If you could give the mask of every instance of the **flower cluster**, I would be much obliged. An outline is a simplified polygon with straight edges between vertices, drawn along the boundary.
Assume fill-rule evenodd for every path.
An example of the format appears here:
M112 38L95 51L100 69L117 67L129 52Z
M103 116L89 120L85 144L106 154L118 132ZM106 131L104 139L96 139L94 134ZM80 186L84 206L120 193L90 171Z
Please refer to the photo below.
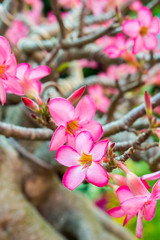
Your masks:
M72 190L78 186L86 178L87 181L99 187L102 187L106 185L108 181L108 176L106 170L102 167L101 162L102 159L106 153L109 141L105 140L97 142L102 136L103 130L101 124L94 120L93 119L96 111L96 107L94 101L88 96L83 97L79 102L75 109L70 101L74 97L68 99L60 98L55 98L51 100L48 106L51 115L54 121L58 127L55 132L51 140L50 147L50 151L57 150L56 156L56 160L60 163L69 168L63 177L63 183L68 189ZM79 95L75 93L76 98L79 99L83 91L79 91ZM66 141L67 145L63 146Z

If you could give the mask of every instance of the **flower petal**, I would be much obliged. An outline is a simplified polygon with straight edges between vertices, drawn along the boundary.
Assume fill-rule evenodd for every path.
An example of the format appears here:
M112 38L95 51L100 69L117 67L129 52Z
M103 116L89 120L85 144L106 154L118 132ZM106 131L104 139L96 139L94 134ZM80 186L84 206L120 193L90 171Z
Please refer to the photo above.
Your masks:
M78 159L81 157L72 147L68 146L63 146L59 148L56 154L56 160L63 165L68 167L80 165L78 162Z
M152 20L151 25L149 29L149 33L156 34L158 34L160 31L160 21L158 17L154 17Z
M156 36L152 34L148 34L144 39L144 45L147 50L150 50L156 48L158 45L158 40L157 36Z
M141 23L143 27L144 26L149 27L151 23L152 19L152 14L150 10L151 9L149 9L146 7L141 7L139 11L138 12L138 19Z
M128 186L122 186L118 188L116 192L118 199L120 203L124 202L126 200L134 197L133 193L131 192Z
M77 136L75 141L77 153L78 152L80 155L84 153L89 154L91 149L92 149L93 145L94 145L94 141L92 135L88 132L86 131L82 131L84 132L80 132Z
M135 197L128 199L125 201L121 203L122 208L126 214L132 215L136 215L141 208L142 208L144 204L147 200L148 199L147 197L139 196L135 196Z
M91 154L94 161L100 161L102 158L106 153L109 142L109 140L103 140L105 141L101 141L95 144L90 153Z
M6 74L7 78L7 81L5 81L5 85L6 85L8 90L9 90L13 93L17 95L24 95L23 89L22 88L16 77L9 75L11 74Z
M115 43L118 48L124 48L125 46L125 41L126 43L125 38L125 37L122 33L118 33L120 34L117 34L116 38L116 42Z
M107 55L111 58L115 58L119 57L120 52L118 48L114 45L109 45L111 46L107 46L104 50L103 49L104 53L109 54Z
M9 43L5 37L1 36L0 37L0 43L1 49L2 47L4 51L5 49L5 51L9 58L11 54L11 49Z
M144 217L146 221L150 221L154 218L155 214L157 201L154 199L151 201L147 204L148 203L145 204L144 213Z
M26 78L26 74L29 75L27 74L30 70L30 65L27 63L23 63L19 64L17 68L17 72L16 76L22 81L25 76Z
M49 67L44 65L41 65L31 70L29 77L30 80L36 79L40 79L44 77L49 75L50 73L50 69Z
M95 142L99 140L102 136L103 134L103 130L101 124L94 120L93 120L88 123L83 125L83 129L89 131L93 137L93 138Z
M93 119L94 116L96 111L96 107L93 99L88 96L86 96L82 98L77 105L75 109L75 118L79 118L81 124L82 121L83 122L87 122Z
M140 29L140 24L138 20L128 20L124 22L122 26L123 32L130 37L133 38L137 37L138 34Z
M83 181L85 177L85 170L82 170L81 166L73 166L75 167L70 167L66 172L63 177L63 180L62 181L65 187L72 191L75 188L80 185Z
M0 83L0 99L3 106L6 101L6 94L5 89L2 83Z
M141 177L143 181L144 180L155 180L159 178L160 178L160 171L156 171L156 172L149 174L144 175Z
M143 232L143 209L139 211L138 214L137 222L136 231L136 235L138 238L142 238Z
M67 141L67 137L65 128L63 126L59 126L61 127L58 127L54 133L54 135L52 137L50 144L50 151L52 151L56 150L60 147Z
M158 180L154 185L152 189L152 191L150 199L156 199L156 200L160 199L160 180Z
M91 166L90 166L86 172L86 180L91 183L99 187L101 187L105 186L108 182L109 178L107 173L105 169L99 164L95 162L93 162Z
M135 39L134 44L132 50L133 54L136 54L143 50L143 46L144 42L143 38L140 36L139 36Z
M67 122L73 120L74 112L74 108L72 104L67 100L63 98L53 98L49 103L48 107L51 115L53 119L57 126L61 126L60 125L66 126Z
M121 206L117 207L116 207L109 210L107 212L110 216L116 218L120 218L124 216L125 214L126 213L122 210Z

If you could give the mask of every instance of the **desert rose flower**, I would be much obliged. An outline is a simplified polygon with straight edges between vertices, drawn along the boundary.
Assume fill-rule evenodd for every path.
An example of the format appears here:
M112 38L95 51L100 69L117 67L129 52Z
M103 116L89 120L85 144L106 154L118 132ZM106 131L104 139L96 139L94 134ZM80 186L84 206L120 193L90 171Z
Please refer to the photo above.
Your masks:
M23 91L19 83L19 81L17 77L16 78L17 64L16 59L14 55L14 54L11 53L11 49L9 44L7 40L4 37L0 36L0 99L3 106L6 100L6 93L13 93L17 95L23 95Z
M111 58L115 58L122 57L124 55L131 45L132 44L132 40L131 39L127 40L126 40L124 35L121 33L119 33L115 38L115 42L113 44L109 45L104 49L104 53L109 54L107 55Z
M125 165L121 166L121 167L126 173L126 177L128 186L122 186L116 191L118 198L120 202L120 206L109 210L108 214L113 217L119 218L123 216L126 216L125 220L123 225L124 225L132 218L136 215L138 215L137 222L136 231L136 235L138 238L142 238L143 232L143 217L144 217L146 221L151 221L154 217L156 208L157 200L160 199L160 180L153 186L152 193L149 192L146 187L143 183L141 179L133 173L129 171Z
M69 146L63 146L59 148L56 154L56 160L63 165L69 167L69 168L63 177L63 182L64 186L71 190L72 190L81 184L85 177L87 181L99 187L101 187L105 186L108 182L108 175L105 169L101 166L100 162L104 155L105 155L108 145L109 141L107 140L101 141L97 143L94 146L94 140L92 136L89 132L85 131L83 131L76 136L75 141L75 149Z
M58 127L55 132L51 140L50 147L50 151L56 150L60 147L66 142L71 146L74 146L74 137L81 131L85 130L89 131L92 135L94 139L94 141L98 141L102 135L103 132L101 124L96 121L92 120L94 116L96 111L96 107L94 101L90 97L86 96L79 101L75 109L69 100L62 98L55 98L51 100L48 106L51 115L55 123Z
M37 67L33 69L31 69L30 65L27 63L21 63L23 64L19 64L17 70L17 76L20 80L20 83L24 92L25 95L30 98L34 99L38 101L39 99L39 95L41 91L41 83L38 81L42 78L49 75L50 73L50 68L42 65Z
M160 27L159 21L158 17L152 17L152 14L150 10L146 7L142 7L138 12L138 20L136 19L128 20L123 23L122 28L124 33L133 39L134 39L134 43L133 48L132 50L134 54L136 54L141 51L142 51L144 47L145 49L150 50L156 48L158 44L158 40L157 35L159 33Z
M94 99L97 110L98 110L104 113L107 111L110 104L110 99L105 96L104 97L103 89L101 85L96 85L88 87L88 92L89 96L93 98Z

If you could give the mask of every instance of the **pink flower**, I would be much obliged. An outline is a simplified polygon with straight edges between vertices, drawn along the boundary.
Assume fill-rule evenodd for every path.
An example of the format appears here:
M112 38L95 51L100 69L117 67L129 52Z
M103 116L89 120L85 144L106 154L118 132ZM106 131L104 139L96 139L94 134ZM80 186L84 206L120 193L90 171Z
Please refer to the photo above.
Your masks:
M121 33L119 33L115 38L115 42L112 44L107 46L104 50L105 53L111 58L117 58L123 56L130 46L131 46L132 40L126 40L123 34Z
M158 17L153 17L152 19L152 14L150 10L148 8L144 7L142 7L138 12L138 20L134 19L125 21L122 26L124 33L126 34L133 39L134 39L134 43L132 51L135 54L143 50L143 47L148 50L150 50L156 48L158 44L158 40L157 35L159 32L160 28L159 21Z
M80 65L83 67L81 68L84 68L86 67L95 69L99 66L98 65L96 61L89 61L86 59L81 59L80 61Z
M18 65L17 72L17 76L20 80L20 83L24 91L24 93L27 97L32 98L38 100L39 98L39 94L41 91L41 83L38 81L42 78L49 75L50 73L50 68L42 65L37 67L33 69L31 69L30 65L26 63L22 63Z
M106 0L100 0L102 1L96 0L86 0L86 4L89 9L96 15L97 15L101 14L104 10L107 4Z
M43 7L43 3L42 0L25 0L25 1L29 6L30 4L31 10L28 11L28 15L29 19L31 19L32 20L34 24L38 24L40 18L42 14Z
M69 146L63 146L59 149L58 150L56 156L56 160L63 165L67 166L69 168L63 177L63 182L64 186L71 190L72 190L81 184L85 177L87 181L99 187L102 187L106 185L108 181L108 176L106 171L99 163L105 154L108 146L109 141L108 140L102 141L99 142L94 145L94 140L90 133L86 131L83 131L76 136L75 141L75 149Z
M134 1L132 4L131 2L130 9L134 11L139 11L142 6L143 6L141 2L138 0Z
M6 35L6 36L13 45L17 45L18 41L22 38L24 38L28 36L29 29L28 28L22 21L18 20L14 20L11 27L7 30Z
M90 97L86 96L80 100L75 109L74 108L72 104L66 99L62 98L56 98L51 100L48 106L51 115L55 123L58 127L55 132L51 140L50 147L50 151L56 150L61 146L67 141L68 144L72 146L74 145L74 138L80 131L85 130L89 131L92 135L95 141L99 140L102 135L103 132L101 124L100 124L96 121L92 120L95 114L96 110L95 103Z
M88 87L88 92L89 96L93 98L95 102L96 108L102 112L105 113L107 111L110 104L110 99L105 96L104 97L103 89L101 85L97 84L98 85L95 85Z
M11 53L11 49L9 44L7 40L4 37L0 36L0 99L2 103L2 105L5 103L6 99L6 93L13 93L17 95L23 95L23 91L20 85L18 80L19 80L16 76L17 64L15 56Z
M152 193L150 193L142 182L136 175L129 171L126 167L122 168L124 171L125 169L127 181L128 186L121 186L116 192L117 195L120 202L120 206L109 210L108 213L110 216L118 218L122 217L126 215L123 226L124 224L125 226L127 222L136 215L138 214L137 224L136 231L136 235L138 238L142 238L143 232L143 217L144 217L146 221L151 221L155 215L157 200L160 199L160 181L156 181L158 182L153 186Z

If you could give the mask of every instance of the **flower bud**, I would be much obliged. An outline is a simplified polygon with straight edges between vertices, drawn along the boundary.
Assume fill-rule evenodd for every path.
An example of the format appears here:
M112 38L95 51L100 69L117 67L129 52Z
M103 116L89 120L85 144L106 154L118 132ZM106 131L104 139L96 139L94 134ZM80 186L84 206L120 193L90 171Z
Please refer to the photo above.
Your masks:
M73 104L78 101L84 92L85 88L85 86L82 87L72 93L67 99L69 101Z
M22 97L22 100L25 106L35 112L39 111L39 106L32 100L26 97Z
M145 91L145 100L146 112L148 116L149 120L150 122L152 118L152 106L151 102L150 97L147 91Z

